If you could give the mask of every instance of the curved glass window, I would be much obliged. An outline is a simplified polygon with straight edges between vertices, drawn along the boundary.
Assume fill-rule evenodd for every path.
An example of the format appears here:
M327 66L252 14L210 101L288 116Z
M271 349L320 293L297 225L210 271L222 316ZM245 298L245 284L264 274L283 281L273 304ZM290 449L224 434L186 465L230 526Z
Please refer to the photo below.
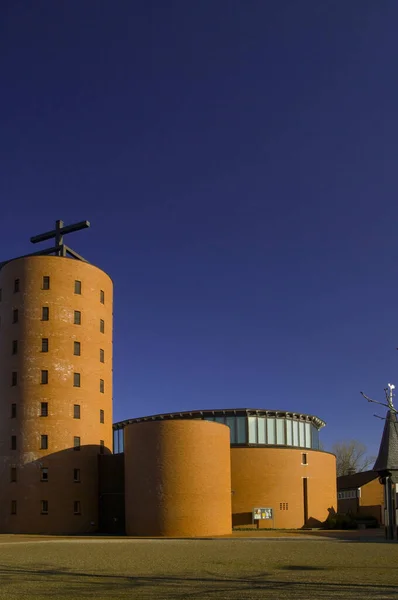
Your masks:
M280 418L276 418L276 443L279 445L285 445L285 419Z
M259 417L257 418L258 426L258 444L265 444L266 442L266 418L264 417Z
M256 444L258 443L257 424L257 417L250 417L249 415L248 420L248 421L249 443Z
M311 421L280 414L263 415L259 416L255 415L239 416L229 413L217 416L210 415L194 416L187 418L199 418L209 421L213 421L227 425L230 430L230 444L235 445L244 444L267 445L273 445L305 448L319 450L319 431L317 426ZM113 440L114 454L124 452L124 430L123 426L113 431Z
M239 444L243 444L247 443L246 426L246 417L236 417L237 425L237 443Z
M276 443L275 426L275 418L271 417L267 417L267 443L268 445L272 445Z

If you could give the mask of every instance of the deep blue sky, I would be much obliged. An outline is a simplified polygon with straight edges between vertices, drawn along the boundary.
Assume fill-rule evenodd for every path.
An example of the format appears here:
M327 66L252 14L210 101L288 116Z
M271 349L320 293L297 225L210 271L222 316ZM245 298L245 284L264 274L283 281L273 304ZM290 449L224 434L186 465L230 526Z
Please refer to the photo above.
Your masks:
M376 453L383 423L372 417L375 410L358 395L361 388L379 398L387 381L398 382L398 241L397 151L398 128L397 37L398 3L394 0L199 0L34 1L2 0L0 11L0 54L2 78L0 100L0 260L31 251L28 237L51 228L58 217L68 222L90 219L92 229L69 236L69 245L110 274L115 283L114 364L114 420L160 412L219 407L279 408L316 414L328 422L322 436L327 448L335 441L357 437Z

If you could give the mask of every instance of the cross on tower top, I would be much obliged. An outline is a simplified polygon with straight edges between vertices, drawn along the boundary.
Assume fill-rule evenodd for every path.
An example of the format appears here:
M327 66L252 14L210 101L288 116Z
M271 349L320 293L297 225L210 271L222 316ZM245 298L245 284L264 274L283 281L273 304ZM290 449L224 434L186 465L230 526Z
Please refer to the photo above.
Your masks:
M55 237L55 246L41 253L50 254L54 253L56 255L65 257L68 254L74 258L85 261L86 260L70 248L64 244L63 239L64 235L90 227L89 221L82 221L65 227L62 220L57 220L56 223L55 229L30 238L31 243L38 243Z
M68 256L85 262L89 262L65 244L63 238L64 235L90 227L89 221L82 221L71 225L65 226L62 220L57 220L56 223L55 229L29 238L32 243L39 243L54 238L56 243L52 247L22 256L16 258L24 258L29 256L50 255L52 254L58 256L64 257ZM10 261L8 260L0 263L0 269Z

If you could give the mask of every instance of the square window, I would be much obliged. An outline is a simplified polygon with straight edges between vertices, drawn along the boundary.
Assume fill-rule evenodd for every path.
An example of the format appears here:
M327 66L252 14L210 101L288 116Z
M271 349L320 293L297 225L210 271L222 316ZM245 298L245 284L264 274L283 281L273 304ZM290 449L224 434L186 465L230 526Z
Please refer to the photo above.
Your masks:
M12 372L11 384L12 386L16 386L17 385L17 381L18 377L17 376L17 372L15 371Z
M74 411L73 415L74 419L80 419L80 405L76 404L74 404Z
M100 290L100 301L103 305L105 301L105 294L103 290Z
M40 437L40 449L48 449L48 435L44 434L43 433Z
M16 435L12 435L11 438L11 450L16 450L17 448L17 440Z
M104 393L104 380L102 379L100 379L100 393Z
M73 478L74 482L80 482L80 469L78 468L74 468L73 473Z
M81 293L81 281L77 280L75 280L74 289L74 293L80 295Z
M12 403L11 406L11 418L16 418L17 414L17 407L16 403Z
M43 417L47 417L48 415L48 402L41 402L40 412L40 416Z
M14 280L14 293L16 293L20 291L20 279L18 278Z
M40 480L43 482L47 482L48 480L48 468L44 467L42 468L41 469L41 475Z
M16 515L17 513L17 501L15 500L11 500L11 513L12 515Z
M19 315L18 314L18 309L13 309L13 313L12 322L14 324L18 322Z
M100 319L100 332L103 333L104 333L105 329L105 323L103 319Z
M307 453L302 453L302 465L306 465L308 464L307 459Z
M104 350L102 349L100 349L100 362L103 363L104 363Z
M42 338L42 342L41 351L47 353L49 349L49 342L48 338Z
M80 451L80 437L76 436L74 438L74 450L76 451Z
M42 306L42 321L48 321L49 319L49 308L48 306L44 306L43 308Z
M104 410L102 409L100 409L100 423L102 423L103 425L104 421Z
M50 277L48 276L43 276L42 287L43 290L49 290L50 288Z
M11 467L10 470L10 482L16 482L17 480L17 468L15 467Z
M41 514L48 514L48 500L42 500L41 503Z
M15 355L17 354L18 350L18 342L17 340L13 340L12 343L12 354Z
M48 370L41 370L41 384L48 384Z
M80 515L81 513L81 505L80 501L74 501L74 514L76 515Z
M74 324L81 325L81 312L76 310L74 312Z
M80 342L76 341L74 343L74 355L79 356L80 356L81 352L81 347Z
M80 373L74 373L73 376L73 386L76 387L80 387Z

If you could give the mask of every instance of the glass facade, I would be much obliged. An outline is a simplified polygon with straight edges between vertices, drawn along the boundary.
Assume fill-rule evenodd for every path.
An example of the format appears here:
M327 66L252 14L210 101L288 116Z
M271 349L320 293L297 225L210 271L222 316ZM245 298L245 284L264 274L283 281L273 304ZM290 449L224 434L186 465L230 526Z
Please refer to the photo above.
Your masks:
M290 413L274 413L263 415L248 414L244 415L227 413L223 415L197 414L188 417L182 413L180 418L184 419L197 418L225 424L230 428L230 441L232 445L242 445L273 446L273 445L305 448L319 450L319 430L312 417L306 418L305 416L295 417ZM123 425L119 428L114 429L114 453L120 453L124 451L123 442ZM324 424L318 420L319 423Z

